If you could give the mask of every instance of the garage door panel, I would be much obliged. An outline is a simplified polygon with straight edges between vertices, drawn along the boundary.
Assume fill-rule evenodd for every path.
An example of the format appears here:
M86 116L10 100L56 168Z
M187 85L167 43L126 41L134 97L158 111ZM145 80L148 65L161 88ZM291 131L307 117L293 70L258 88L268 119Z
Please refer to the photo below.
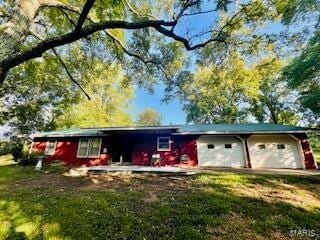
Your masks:
M281 135L266 135L262 136L252 136L248 139L249 149L251 161L252 168L301 168L302 166L296 141L289 136ZM278 144L283 144L285 148L283 149L278 149ZM266 149L260 149L259 146L264 145Z
M235 137L221 136L201 136L197 141L198 158L200 166L208 166L231 167L241 167L245 166L244 154L243 150L242 143L239 139ZM225 144L232 144L232 149L225 148ZM214 148L208 148L208 144L214 145Z

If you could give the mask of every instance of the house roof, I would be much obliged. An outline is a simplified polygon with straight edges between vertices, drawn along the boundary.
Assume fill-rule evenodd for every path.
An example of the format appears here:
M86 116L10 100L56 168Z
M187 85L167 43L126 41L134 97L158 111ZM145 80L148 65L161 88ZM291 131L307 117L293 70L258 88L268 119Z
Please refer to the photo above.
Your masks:
M82 137L89 136L105 136L111 133L120 132L130 132L137 131L141 132L146 131L159 131L176 130L181 126L177 125L170 125L166 126L138 126L116 127L111 127L89 128L74 128L70 129L53 131L37 133L32 135L31 137L73 137L84 136Z
M288 125L275 124L263 123L250 123L248 124L221 124L199 125L182 125L178 130L176 134L236 134L265 133L294 133L305 132L311 129L306 128Z
M294 126L277 124L257 123L250 123L248 124L220 124L198 125L178 125L156 126L148 126L126 127L116 127L94 128L77 128L32 134L34 135L30 136L34 138L41 137L45 138L48 137L70 137L101 136L105 136L113 133L142 132L165 132L171 131L175 135L203 134L250 134L254 133L257 134L261 134L298 133L303 133L309 130L315 130L313 129Z

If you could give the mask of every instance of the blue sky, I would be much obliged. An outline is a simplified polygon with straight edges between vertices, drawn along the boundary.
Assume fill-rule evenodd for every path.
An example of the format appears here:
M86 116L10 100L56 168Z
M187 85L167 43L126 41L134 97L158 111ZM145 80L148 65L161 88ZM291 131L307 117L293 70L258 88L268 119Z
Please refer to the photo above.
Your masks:
M136 116L138 112L146 108L153 108L162 114L163 117L162 124L186 124L186 113L182 109L182 104L177 98L172 100L168 103L162 103L161 100L163 99L165 86L163 84L159 84L154 86L154 92L155 93L151 94L147 91L143 89L136 89L136 97L134 103L136 111L134 111L134 115ZM209 13L183 18L181 22L175 27L175 32L183 36L187 37L186 30L189 34L188 38L189 37L194 34L201 32L208 29L213 24L216 18L215 13ZM204 11L209 10L213 8L209 2L205 2L202 10ZM207 34L195 40L194 44L200 41L204 41L205 39L211 37ZM189 52L189 56L192 56L193 52Z
M137 111L134 111L134 115L137 115L138 112L145 108L153 108L162 114L163 119L162 120L162 124L166 125L173 124L185 124L186 115L183 111L181 102L177 99L172 100L168 104L160 102L164 96L164 85L154 85L154 92L155 93L151 94L147 91L143 89L137 89L136 93L136 97L134 101L134 105Z
M162 124L186 124L186 113L182 109L182 103L177 99L172 100L168 104L160 102L164 96L164 84L154 85L154 92L155 93L151 94L147 91L143 89L137 89L136 93L136 97L134 103L135 107L134 116L138 115L138 112L145 108L153 108L162 114L163 118ZM214 25L217 18L216 13L212 13L198 15L184 18L177 26L175 32L182 36L189 37L193 35L208 29L213 25ZM283 25L279 22L266 24L264 28L262 28L261 32L270 33L278 33L283 30L284 30ZM210 34L206 34L197 39L191 44L194 44L205 41L206 39L210 38ZM211 10L214 7L208 2L206 2L203 7L203 11ZM192 57L193 52L188 52L189 56ZM185 33L188 32L189 36Z

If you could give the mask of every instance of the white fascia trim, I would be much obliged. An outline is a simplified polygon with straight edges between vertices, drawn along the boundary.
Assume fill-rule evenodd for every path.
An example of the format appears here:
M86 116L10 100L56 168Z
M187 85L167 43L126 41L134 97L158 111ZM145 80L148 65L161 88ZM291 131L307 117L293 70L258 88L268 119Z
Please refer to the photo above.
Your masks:
M210 135L208 134L215 135L223 135L227 134L230 135L247 134L254 134L258 135L265 134L284 134L301 133L306 133L306 131L302 130L304 131L280 131L282 132L274 131L267 131L261 132L263 131L255 132L220 132L216 131L198 132L189 132L173 133L170 134L174 135Z

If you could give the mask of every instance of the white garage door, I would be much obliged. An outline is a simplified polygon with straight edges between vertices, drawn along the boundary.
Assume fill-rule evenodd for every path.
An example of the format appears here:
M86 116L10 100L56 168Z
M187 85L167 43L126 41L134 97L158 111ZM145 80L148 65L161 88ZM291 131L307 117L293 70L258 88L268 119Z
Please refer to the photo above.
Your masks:
M203 135L197 139L197 147L199 166L206 166L229 167L243 167L246 165L245 162L243 147L242 142L238 138L231 136L215 136Z
M302 168L302 164L300 158L297 143L294 139L289 136L281 135L267 135L263 136L251 136L248 140L249 149L252 168Z

